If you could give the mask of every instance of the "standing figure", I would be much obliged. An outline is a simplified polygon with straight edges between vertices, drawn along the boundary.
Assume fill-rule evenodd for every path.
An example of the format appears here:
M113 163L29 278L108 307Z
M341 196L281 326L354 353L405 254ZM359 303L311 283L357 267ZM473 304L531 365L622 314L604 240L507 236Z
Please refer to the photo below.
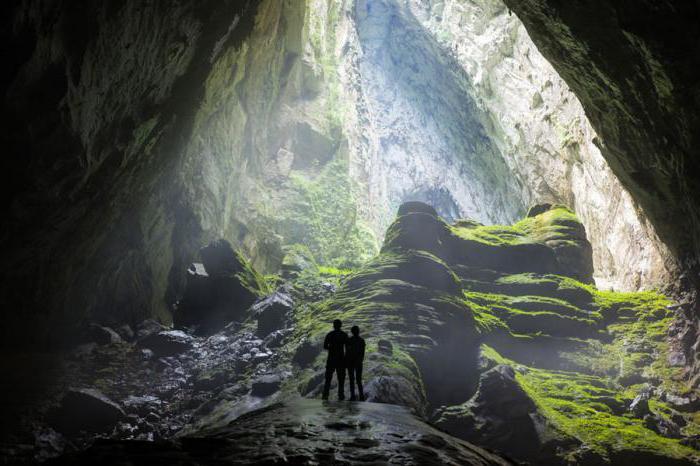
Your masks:
M338 381L338 400L345 400L344 390L345 372L345 346L348 339L348 334L341 330L342 322L337 318L333 323L334 330L328 333L324 341L324 348L328 353L325 376L325 383L323 393L323 400L328 399L333 373L336 372Z
M352 336L347 340L346 347L346 364L349 374L351 401L356 401L355 390L355 383L356 381L360 402L365 400L363 389L362 378L363 362L365 350L365 340L359 336L359 327L354 325L351 329Z

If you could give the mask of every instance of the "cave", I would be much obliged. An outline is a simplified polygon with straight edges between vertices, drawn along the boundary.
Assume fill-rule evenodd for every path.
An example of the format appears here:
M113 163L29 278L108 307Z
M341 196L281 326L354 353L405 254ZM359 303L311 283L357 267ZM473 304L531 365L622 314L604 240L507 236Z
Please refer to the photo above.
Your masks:
M700 4L691 1L427 0L183 0L179 2L19 0L2 4L3 171L8 194L2 230L2 380L4 407L0 455L3 464L529 464L700 464L700 306L700 160L694 154L700 140ZM364 341L364 400L343 400L336 374L329 400L323 399L327 356L322 343L337 318L347 333L356 324Z

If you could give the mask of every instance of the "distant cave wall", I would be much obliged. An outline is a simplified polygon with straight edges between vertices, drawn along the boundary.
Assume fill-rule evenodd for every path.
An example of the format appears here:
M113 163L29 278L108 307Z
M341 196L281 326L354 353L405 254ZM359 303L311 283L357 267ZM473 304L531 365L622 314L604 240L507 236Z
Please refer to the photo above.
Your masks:
M28 1L14 3L3 18L8 61L12 68L3 71L3 175L11 192L2 229L2 258L3 345L15 342L45 342L64 333L63 324L74 323L87 316L100 321L134 321L155 314L167 319L167 310L162 294L181 238L188 229L197 229L176 179L183 160L183 149L193 130L196 111L204 94L203 84L222 50L239 47L252 28L257 1L185 1L180 3Z
M700 158L698 154L700 138L700 4L694 1L650 0L609 2L602 0L567 2L552 0L504 0L511 10L521 19L537 47L550 62L579 98L591 123L600 137L599 147L610 167L655 227L660 237L679 260L684 273L676 284L680 291L690 291L690 297L682 308L687 316L686 324L677 326L677 337L689 357L688 367L696 385L700 379L700 356L697 351L699 310L696 291L700 282L700 176Z
M447 218L468 217L487 223L510 223L523 215L527 207L519 194L518 179L510 176L509 169L483 127L484 116L472 97L471 78L421 25L399 0L357 0L352 14L355 35L348 40L350 53L354 55L354 67L346 72L351 75L357 92L349 98L358 114L360 140L354 147L354 157L365 165L368 202L372 207L371 220L381 235L395 215L395 210L404 201L418 198L432 201L439 213Z
M472 81L471 95L484 116L485 133L491 140L508 165L509 176L518 180L519 194L526 205L544 202L563 203L574 209L583 221L593 246L597 286L622 290L658 287L667 283L675 270L675 262L642 212L610 169L596 144L599 138L590 124L578 99L533 43L519 18L510 12L502 0L479 0L467 2L459 0L407 1L408 8L420 23L455 60Z
M590 121L600 137L600 149L612 170L652 222L659 234L691 274L688 278L697 284L700 253L700 159L697 154L700 137L700 43L700 5L696 2L658 1L652 0L612 2L597 0L570 2L544 0L504 1L521 20L538 48L577 95Z

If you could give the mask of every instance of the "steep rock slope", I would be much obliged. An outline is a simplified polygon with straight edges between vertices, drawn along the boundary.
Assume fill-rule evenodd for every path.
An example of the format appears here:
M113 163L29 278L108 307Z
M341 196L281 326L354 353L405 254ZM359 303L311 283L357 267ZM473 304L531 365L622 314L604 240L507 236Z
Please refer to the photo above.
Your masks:
M344 279L337 293L297 313L293 347L301 347L301 342L320 342L330 320L337 317L361 326L370 343L366 374L369 400L406 404L432 416L437 425L457 435L519 459L543 464L617 462L678 462L698 461L694 440L697 427L693 413L697 394L682 382L683 371L668 339L674 315L670 301L652 292L628 293L603 292L584 282L591 280L591 250L580 221L563 206L536 207L530 216L511 226L487 226L465 219L450 225L438 218L432 208L416 202L403 205L388 232L380 256ZM323 370L323 356L301 365L301 382L296 385L303 394L319 393Z
M533 43L518 16L511 14L502 0L482 0L473 2L451 1L409 2L409 9L429 34L436 38L441 47L449 51L471 81L470 92L482 112L487 135L502 155L518 185L521 197L527 205L545 202L571 204L585 225L592 244L598 285L628 291L656 286L667 282L674 268L670 255L630 196L609 168L598 147L599 139L591 126L578 98Z

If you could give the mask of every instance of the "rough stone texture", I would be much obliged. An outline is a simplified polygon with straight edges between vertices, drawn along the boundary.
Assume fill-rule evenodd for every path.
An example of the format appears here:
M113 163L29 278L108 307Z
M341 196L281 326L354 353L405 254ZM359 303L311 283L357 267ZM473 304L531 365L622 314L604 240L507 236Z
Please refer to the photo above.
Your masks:
M184 332L177 330L171 330L169 331L163 331L149 335L149 336L139 341L139 345L143 347L152 350L158 356L170 356L190 350L192 347L192 337Z
M700 254L700 184L696 175L700 170L700 160L695 156L700 139L700 101L696 74L700 61L697 51L700 35L700 7L694 2L652 1L611 3L603 1L561 2L543 0L505 1L524 23L538 48L577 95L600 138L601 152L615 174L637 202L681 264L687 275L679 287L697 287L700 280L698 269ZM700 363L695 349L685 345L692 374L700 374ZM689 325L697 336L697 301L686 308Z
M382 232L391 221L396 208L404 201L415 200L430 203L449 221L465 216L491 223L511 222L523 212L525 206L518 196L507 167L483 126L483 117L470 92L471 78L420 24L413 15L394 0L368 1L362 0L355 3L353 11L354 29L346 40L352 61L344 71L353 85L347 91L354 106L350 111L352 125L349 129L351 149L368 190L368 200L374 211L365 213L373 219L372 224Z
M656 236L654 229L610 169L597 146L599 139L589 121L579 100L531 40L518 16L510 14L502 0L481 0L470 2L448 0L444 1L410 1L408 6L413 14L442 47L450 51L456 63L470 79L469 93L481 111L485 131L509 167L510 176L516 179L519 195L527 206L539 202L562 203L574 209L585 225L592 244L597 284L602 287L629 290L654 287L667 281L675 268L670 254Z
M283 261L286 247L303 243L319 263L341 266L356 265L372 255L397 206L406 199L429 200L448 220L467 215L486 223L515 221L532 199L573 203L587 225L599 276L617 287L630 288L656 283L664 268L653 235L622 192L592 144L593 136L575 100L534 48L519 24L496 0L482 0L467 7L458 2L328 1L181 2L177 5L103 4L80 8L59 0L43 4L26 0L4 15L9 73L3 76L3 118L10 188L14 193L3 229L3 299L13 311L6 320L4 343L13 341L13 330L29 319L39 327L35 338L44 342L58 339L63 322L73 323L87 317L104 325L134 324L151 315L167 323L186 282L186 268L202 245L221 236L245 252L262 272L276 271ZM543 185L541 173L553 174Z
M173 262L180 266L193 251L186 244L200 245L193 215L187 204L188 188L178 185L176 176L182 168L182 145L192 133L196 112L204 94L204 82L222 50L237 49L250 30L257 1L191 2L143 5L137 1L83 5L58 0L49 2L14 2L3 16L3 33L6 37L9 69L2 81L4 98L2 112L5 186L13 193L3 231L2 249L6 262L2 272L2 301L14 310L6 314L2 344L15 342L16 320L29 320L37 326L33 341L44 343L62 338L62 324L89 316L103 323L136 322L153 315L168 320L166 292Z
M170 464L190 464L195 463L248 465L269 464L368 464L471 465L475 466L506 465L510 462L464 441L458 440L437 430L415 417L406 408L384 404L324 402L317 400L292 399L246 414L228 426L202 435L192 434L175 441L155 443L117 442L98 443L82 454L65 457L53 464L151 464L167 457Z
M506 0L507 4L523 21L535 43L580 99L593 125L600 135L602 152L614 172L652 220L661 236L681 258L690 261L699 255L698 223L700 219L697 209L698 185L693 176L700 169L697 158L692 156L700 138L698 111L697 83L690 79L700 63L696 50L700 33L698 4L650 1L615 4L599 1L564 3L542 0L519 2Z
M461 438L469 439L479 445L487 445L500 451L505 451L517 458L537 458L541 461L546 456L553 456L553 446L546 445L547 437L545 421L537 412L537 408L534 402L516 381L513 368L509 366L499 365L481 374L479 382L479 389L472 399L462 405L453 406L437 413L434 421L436 426Z

